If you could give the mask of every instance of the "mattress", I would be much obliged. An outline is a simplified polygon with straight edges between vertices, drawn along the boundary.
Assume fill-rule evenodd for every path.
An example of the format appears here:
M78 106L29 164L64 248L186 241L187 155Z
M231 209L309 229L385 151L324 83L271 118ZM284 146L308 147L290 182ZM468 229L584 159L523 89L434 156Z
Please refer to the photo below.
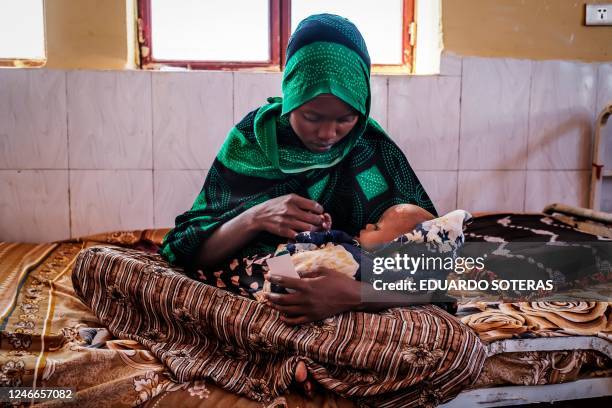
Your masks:
M209 381L201 380L179 383L153 354L136 341L114 338L95 316L76 296L71 282L72 268L81 249L99 245L127 247L154 253L167 229L139 231L121 231L61 242L37 244L15 243L0 243L0 386L70 387L75 389L75 400L81 406L131 406L139 404L146 406L238 406L251 407L310 406L349 407L357 404L320 388L312 401L293 389L271 401L261 403L225 391ZM561 315L567 317L574 312L586 317L582 323L590 324L591 330L578 333L558 318L559 314L547 306L525 302L500 307L497 303L468 302L460 305L458 318L472 328L488 346L488 356L481 374L473 387L480 389L500 386L557 384L592 378L612 377L612 362L610 358L611 306L600 302L581 302L575 305L564 305ZM531 314L550 323L544 328L525 327L517 317ZM546 307L544 313L537 307Z

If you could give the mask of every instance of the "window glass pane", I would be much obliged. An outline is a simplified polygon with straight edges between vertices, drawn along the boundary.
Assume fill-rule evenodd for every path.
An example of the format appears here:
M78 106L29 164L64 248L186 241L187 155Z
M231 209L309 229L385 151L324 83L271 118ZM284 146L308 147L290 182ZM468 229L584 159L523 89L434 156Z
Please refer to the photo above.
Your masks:
M0 58L11 59L36 59L41 60L45 58L44 32L43 5L42 0L0 0Z
M214 0L151 0L152 50L154 59L167 60L245 61L269 61L269 0L229 0L224 1Z
M331 13L340 15L349 19L356 25L364 37L373 63L378 64L402 64L402 0L386 0L382 1L362 0L292 0L291 21L292 33L303 18L313 14L324 13Z

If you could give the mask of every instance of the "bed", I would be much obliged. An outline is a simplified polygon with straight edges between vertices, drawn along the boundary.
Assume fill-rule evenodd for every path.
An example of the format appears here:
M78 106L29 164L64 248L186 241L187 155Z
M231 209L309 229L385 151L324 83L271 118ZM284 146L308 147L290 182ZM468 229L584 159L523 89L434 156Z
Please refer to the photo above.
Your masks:
M0 385L7 387L70 387L75 389L74 402L81 406L200 406L277 407L289 406L312 407L341 407L358 406L358 402L343 398L320 386L312 399L305 398L299 390L292 388L270 400L257 401L227 391L206 380L179 381L151 351L136 341L115 338L96 316L77 296L72 284L73 267L81 250L93 247L124 248L154 254L167 229L137 231L120 231L60 242L38 244L0 243L0 340ZM475 331L486 346L486 359L477 380L454 399L445 403L444 407L515 405L521 403L612 396L612 307L606 302L578 302L572 305L521 302L500 307L499 303L464 300L459 305L457 317ZM605 239L611 228L605 221L574 214L558 207L552 207L535 217L549 218L570 228L586 231ZM424 399L420 405L434 405L438 402ZM535 316L540 325L528 324ZM501 220L506 215L494 215Z

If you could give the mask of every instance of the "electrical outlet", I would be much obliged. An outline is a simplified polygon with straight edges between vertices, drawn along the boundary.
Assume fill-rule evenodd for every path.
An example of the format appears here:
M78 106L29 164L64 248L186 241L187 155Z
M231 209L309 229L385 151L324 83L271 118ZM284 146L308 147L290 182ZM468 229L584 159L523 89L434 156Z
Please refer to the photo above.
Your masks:
M586 25L612 25L612 2L607 4L586 4Z

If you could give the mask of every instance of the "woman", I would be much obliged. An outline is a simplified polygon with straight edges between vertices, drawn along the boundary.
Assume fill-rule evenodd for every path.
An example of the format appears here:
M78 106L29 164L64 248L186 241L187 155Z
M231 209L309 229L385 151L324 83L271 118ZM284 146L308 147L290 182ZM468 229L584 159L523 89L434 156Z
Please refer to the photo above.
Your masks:
M330 216L335 228L354 235L368 223L374 223L387 208L400 203L416 204L435 215L435 208L401 151L369 115L371 102L370 79L370 60L364 40L356 27L345 18L328 14L309 16L299 24L287 47L287 60L282 83L283 98L268 98L269 103L250 113L231 130L208 175L203 188L191 210L177 217L176 226L166 237L160 253L171 263L197 269L209 270L234 257L238 259L273 252L277 245L295 236L297 232L327 228ZM321 270L304 279L278 281L285 286L296 289L292 295L270 294L268 300L282 313L287 323L297 324L320 319L351 309L370 310L359 303L361 284L329 270ZM243 286L256 291L261 288L261 275L250 271L237 276ZM204 271L199 276L210 283ZM312 304L316 293L317 305ZM395 305L399 299L389 301Z

